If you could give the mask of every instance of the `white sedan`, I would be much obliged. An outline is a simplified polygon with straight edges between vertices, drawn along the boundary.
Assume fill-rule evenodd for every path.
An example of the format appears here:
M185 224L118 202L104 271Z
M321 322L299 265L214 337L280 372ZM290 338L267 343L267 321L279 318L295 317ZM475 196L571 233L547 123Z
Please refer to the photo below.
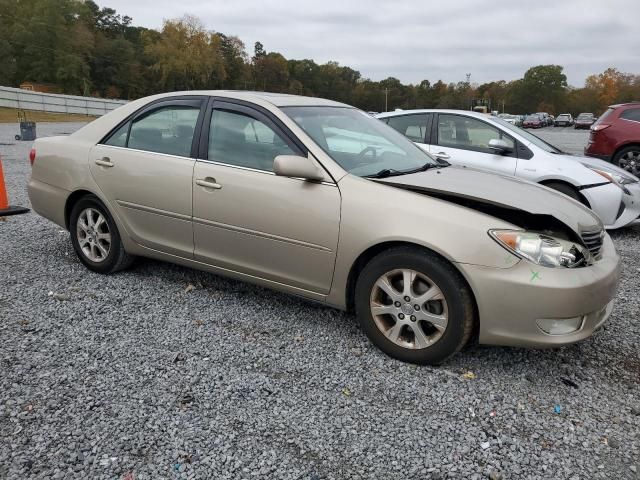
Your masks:
M617 229L636 221L640 215L640 179L607 162L571 155L544 141L538 137L497 117L469 111L425 109L383 113L376 117L406 136L435 157L453 164L514 176L545 185L569 196L589 207L600 217L607 229Z

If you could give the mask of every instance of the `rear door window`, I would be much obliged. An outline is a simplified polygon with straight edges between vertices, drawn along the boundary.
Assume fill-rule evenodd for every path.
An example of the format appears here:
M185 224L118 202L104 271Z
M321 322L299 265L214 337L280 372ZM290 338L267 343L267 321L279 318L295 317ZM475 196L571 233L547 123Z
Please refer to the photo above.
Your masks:
M122 147L126 147L127 143L127 139L131 122L127 122L118 129L104 142L106 145Z
M429 114L415 114L411 115L403 115L389 118L387 124L414 142L425 143L425 135L426 135L429 118Z
M133 121L129 135L127 148L187 157L191 155L192 144L200 108L196 107L180 105L161 107Z

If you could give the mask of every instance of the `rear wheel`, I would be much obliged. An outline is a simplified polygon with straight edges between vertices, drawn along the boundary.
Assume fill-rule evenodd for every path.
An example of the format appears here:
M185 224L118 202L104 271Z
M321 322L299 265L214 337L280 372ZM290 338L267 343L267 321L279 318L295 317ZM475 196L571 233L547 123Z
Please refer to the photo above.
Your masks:
M611 162L636 176L640 174L640 145L632 145L621 150L614 156Z
M116 224L106 208L98 198L91 194L80 199L74 206L71 212L69 226L73 246L79 259L88 269L98 273L112 273L127 268L133 261L134 257L125 252Z
M356 313L361 326L370 340L386 354L403 361L420 364L439 364L460 350L469 341L475 320L475 308L470 290L458 272L446 261L430 252L408 247L398 247L374 257L364 268L357 281L355 299Z

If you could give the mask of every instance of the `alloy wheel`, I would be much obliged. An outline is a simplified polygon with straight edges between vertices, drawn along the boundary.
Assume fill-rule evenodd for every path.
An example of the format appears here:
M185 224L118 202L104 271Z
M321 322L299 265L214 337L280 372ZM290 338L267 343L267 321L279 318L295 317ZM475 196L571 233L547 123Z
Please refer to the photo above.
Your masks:
M93 208L86 208L80 214L77 221L76 233L79 246L84 255L92 262L99 263L105 260L109 254L111 247L111 235L107 220L101 212Z
M442 336L447 327L448 321L448 310L446 301L441 290L432 280L422 273L408 269L398 269L386 273L378 278L373 287L370 296L370 305L371 313L377 327L385 336L388 340L401 347L411 349L421 349L429 347L438 341Z
M620 167L633 174L637 176L640 172L640 150L632 150L627 152L619 158L618 163Z

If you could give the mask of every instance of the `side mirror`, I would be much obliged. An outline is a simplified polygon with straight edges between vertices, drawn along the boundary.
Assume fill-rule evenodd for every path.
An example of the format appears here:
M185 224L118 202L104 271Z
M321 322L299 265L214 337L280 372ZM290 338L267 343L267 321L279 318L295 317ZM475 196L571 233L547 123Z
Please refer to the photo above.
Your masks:
M299 178L307 180L314 180L319 181L324 180L325 177L321 168L317 166L311 158L295 155L279 155L275 157L273 166L275 175L281 176Z
M497 153L502 154L509 153L512 149L507 143L505 140L499 139L491 139L488 144L488 147L493 150Z

